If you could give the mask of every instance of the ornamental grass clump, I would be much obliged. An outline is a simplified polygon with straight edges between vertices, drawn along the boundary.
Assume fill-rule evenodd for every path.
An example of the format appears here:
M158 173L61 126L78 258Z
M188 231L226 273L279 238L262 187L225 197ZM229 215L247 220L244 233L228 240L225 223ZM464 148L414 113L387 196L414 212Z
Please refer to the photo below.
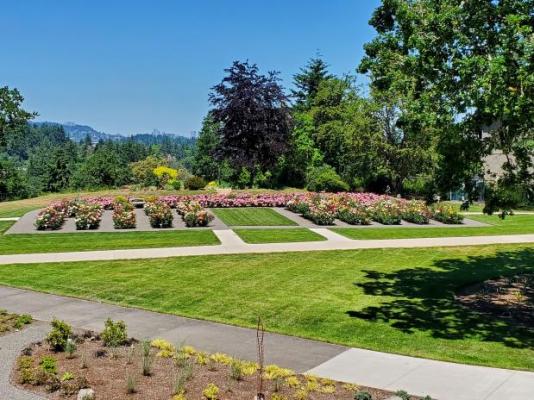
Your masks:
M409 222L417 224L428 224L431 216L431 213L426 205L424 201L416 200L411 200L409 201L404 201L400 202L401 212L402 219Z
M76 230L89 230L98 229L101 221L102 215L102 207L97 204L81 204L78 208L76 214L75 220Z
M432 210L433 212L433 218L438 221L447 224L461 224L464 218L453 205L444 203L439 203L434 205Z
M39 213L34 223L35 227L39 230L57 230L61 228L64 223L65 219L65 215L62 211L58 211L55 207L47 207Z

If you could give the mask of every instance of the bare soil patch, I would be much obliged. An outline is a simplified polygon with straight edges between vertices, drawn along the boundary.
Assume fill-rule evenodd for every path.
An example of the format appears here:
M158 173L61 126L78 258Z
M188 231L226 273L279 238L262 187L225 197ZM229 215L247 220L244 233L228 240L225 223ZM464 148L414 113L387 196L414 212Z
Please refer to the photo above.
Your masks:
M458 292L456 297L459 302L468 307L484 313L490 314L496 317L510 320L528 327L534 328L534 274L523 274L510 277L502 277L486 281L465 287Z

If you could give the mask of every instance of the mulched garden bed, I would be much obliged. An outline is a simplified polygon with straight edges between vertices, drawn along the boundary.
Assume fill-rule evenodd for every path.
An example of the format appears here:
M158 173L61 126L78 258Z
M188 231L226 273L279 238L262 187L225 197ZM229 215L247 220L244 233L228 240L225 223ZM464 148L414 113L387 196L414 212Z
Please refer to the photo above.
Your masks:
M479 311L529 327L534 329L534 274L524 274L511 277L502 277L462 288L456 295L457 300L464 305Z
M131 339L127 345L114 348L105 347L97 334L89 332L78 332L73 338L77 344L75 353L69 358L68 352L53 352L47 342L34 343L24 350L12 374L12 383L50 399L75 399L79 389L85 387L94 388L97 400L142 399L146 400L193 399L210 399L203 392L212 384L218 388L218 395L212 399L252 400L256 394L257 382L256 364L248 362L240 363L241 369L237 368L230 357L221 354L211 355L186 347L166 351L161 347L151 347L149 359L153 360L150 369L150 376L144 376L142 366L147 357L143 357L143 344ZM316 400L353 399L356 391L368 391L374 400L382 400L392 396L390 392L347 384L305 375L297 375L292 372L272 365L265 368L264 391L266 399L281 400L295 399L300 400L312 399ZM43 379L41 361L45 357L52 357L56 360L57 368L51 383ZM30 382L24 384L20 366L25 359L30 365ZM176 383L181 378L184 383L182 396L175 396ZM128 394L128 387L135 392ZM31 379L43 381L38 383Z

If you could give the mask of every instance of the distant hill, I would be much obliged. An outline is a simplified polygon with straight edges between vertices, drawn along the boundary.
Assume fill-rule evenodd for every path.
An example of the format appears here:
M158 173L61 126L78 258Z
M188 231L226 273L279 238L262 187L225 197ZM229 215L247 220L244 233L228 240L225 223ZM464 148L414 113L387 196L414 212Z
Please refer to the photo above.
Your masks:
M116 134L111 134L98 131L91 127L86 125L77 124L72 122L61 123L55 122L44 121L42 122L33 122L34 125L43 125L47 124L54 125L58 125L62 126L65 132L70 139L79 142L84 141L88 134L94 144L101 140L124 140L131 139L137 142L143 143L147 145L159 145L172 143L182 145L193 145L196 140L192 138L181 135L166 133L155 130L151 133L141 133L128 136Z

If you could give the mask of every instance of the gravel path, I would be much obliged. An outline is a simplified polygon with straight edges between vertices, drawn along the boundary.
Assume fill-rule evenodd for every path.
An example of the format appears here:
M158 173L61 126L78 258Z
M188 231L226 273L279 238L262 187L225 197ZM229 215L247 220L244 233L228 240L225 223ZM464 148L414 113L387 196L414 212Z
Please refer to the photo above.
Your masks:
M10 376L13 364L23 348L29 344L43 339L48 331L48 324L36 321L29 326L21 331L8 334L0 337L0 399L11 400L40 400L45 398L13 387L10 383Z

